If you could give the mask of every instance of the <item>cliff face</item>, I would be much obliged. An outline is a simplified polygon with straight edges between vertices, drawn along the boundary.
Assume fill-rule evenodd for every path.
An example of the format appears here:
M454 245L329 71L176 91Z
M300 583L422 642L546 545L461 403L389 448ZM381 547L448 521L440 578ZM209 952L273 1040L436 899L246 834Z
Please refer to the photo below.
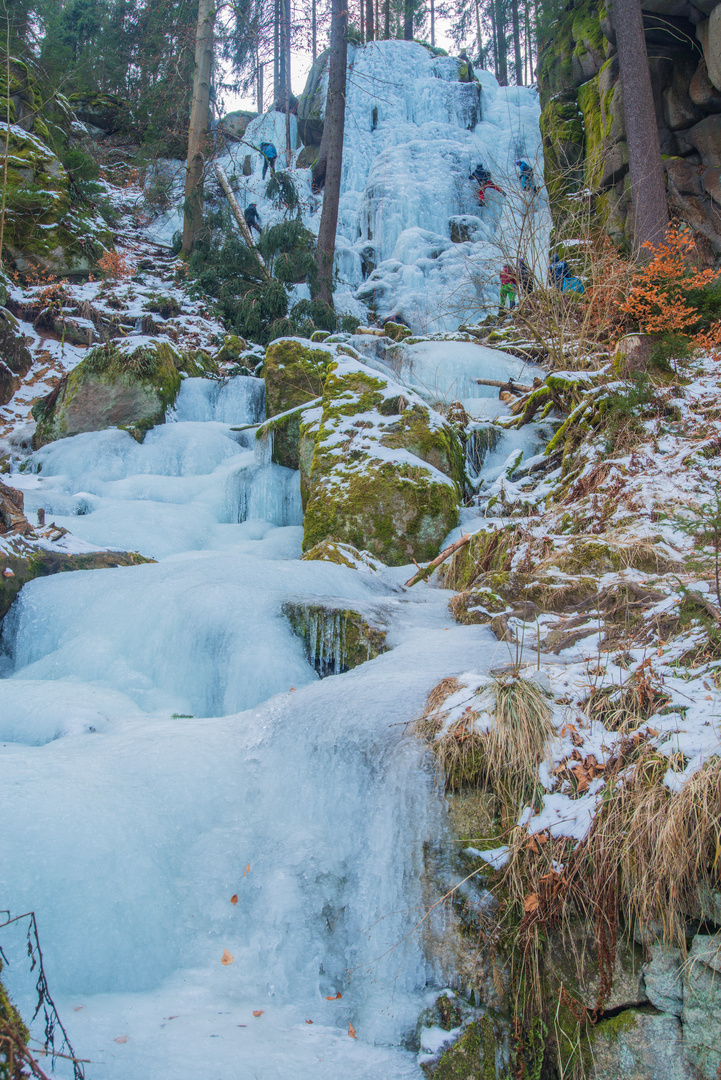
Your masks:
M566 174L591 190L608 233L618 244L632 240L627 147L612 6L604 0L572 0L549 28L540 49L538 71L542 108L541 124L546 158L546 180L553 186ZM711 0L643 0L644 22L661 151L665 163L670 211L707 238L709 256L721 257L721 4Z

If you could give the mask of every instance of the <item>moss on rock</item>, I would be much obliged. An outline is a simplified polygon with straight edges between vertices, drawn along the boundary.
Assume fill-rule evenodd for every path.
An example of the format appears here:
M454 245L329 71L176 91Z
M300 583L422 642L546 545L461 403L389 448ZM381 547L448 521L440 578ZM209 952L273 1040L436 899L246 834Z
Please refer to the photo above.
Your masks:
M174 403L181 381L178 365L181 358L167 341L155 339L140 347L132 348L132 341L103 345L91 350L50 395L32 406L37 427L33 442L35 449L57 439L114 426L132 427L141 433L158 423L163 423L166 409Z
M289 622L293 630L304 642L307 658L321 677L345 672L385 652L386 626L381 624L379 615L371 622L368 616L359 611L339 606L329 601L312 603L301 601L287 601L282 606L282 612Z
M324 539L335 539L367 550L390 565L404 564L412 559L428 560L436 554L442 539L457 521L459 494L457 436L451 427L419 398L353 359L341 358L330 364L323 389L323 412L317 429L312 432L315 443L308 485L303 548L308 550ZM428 461L429 457L445 466L445 473ZM407 421L402 418L408 409L414 411Z

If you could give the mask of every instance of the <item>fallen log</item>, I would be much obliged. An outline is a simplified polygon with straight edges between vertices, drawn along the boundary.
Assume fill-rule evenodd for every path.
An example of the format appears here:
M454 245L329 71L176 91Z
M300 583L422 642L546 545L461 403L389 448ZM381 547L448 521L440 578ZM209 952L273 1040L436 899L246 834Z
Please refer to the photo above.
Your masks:
M523 384L516 383L511 379L505 381L476 378L476 384L494 387L514 393L523 394L531 392L534 387Z
M405 587L410 587L419 581L427 578L437 566L445 561L458 550L470 541L472 535L466 534L445 549L431 562L426 567L418 569L411 579L404 583Z
M234 216L239 226L249 248L255 255L263 275L267 281L272 281L272 276L266 264L254 244L246 221L231 187L224 169L216 163L215 169L217 177L225 193Z
M386 336L383 330L379 328L367 327L361 327L359 326L354 333L357 335L370 335L380 337Z

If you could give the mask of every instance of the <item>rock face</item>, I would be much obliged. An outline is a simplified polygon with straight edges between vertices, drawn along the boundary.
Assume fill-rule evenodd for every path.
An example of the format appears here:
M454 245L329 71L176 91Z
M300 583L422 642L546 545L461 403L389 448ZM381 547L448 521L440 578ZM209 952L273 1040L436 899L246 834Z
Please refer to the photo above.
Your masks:
M298 124L298 134L305 146L319 146L323 134L325 99L324 83L328 64L329 50L325 50L317 58L310 70L303 93L299 99L297 112Z
M67 146L74 135L73 124L79 125L66 99L58 94L47 104L27 65L12 57L10 64L10 124L6 196L6 218L3 244L16 269L24 274L39 269L59 275L82 274L91 269L106 247L112 247L112 235L105 222L89 207L82 208L72 203L70 178L56 151L61 146ZM5 115L7 97L0 93L1 115Z
M177 365L178 355L168 342L161 339L151 339L140 347L132 348L132 342L115 343L94 348L62 381L52 393L33 407L33 414L38 423L33 445L35 449L57 439L114 426L128 427L138 439L153 425L164 422L165 410L175 402L181 380Z
M330 365L323 389L323 404L319 417L316 410L300 424L300 459L305 507L303 550L307 550L324 539L334 539L367 550L391 566L434 557L443 538L456 525L463 478L463 458L459 440L451 427L419 398L354 359L342 357ZM313 446L309 474L307 449L303 453L304 442Z
M541 126L544 142L547 184L556 192L570 181L582 183L596 195L596 206L610 236L620 245L633 241L626 136L612 9L600 0L583 0L569 4L555 21L549 39L541 43L538 69L542 108ZM706 238L710 254L721 256L721 196L712 182L721 162L721 7L710 0L702 6L679 0L642 0L650 70L661 149L667 171L667 185L670 210Z
M20 334L17 321L11 313L5 308L0 308L0 405L6 404L11 398L19 386L23 376L28 372L32 363L32 357L25 343L25 338Z

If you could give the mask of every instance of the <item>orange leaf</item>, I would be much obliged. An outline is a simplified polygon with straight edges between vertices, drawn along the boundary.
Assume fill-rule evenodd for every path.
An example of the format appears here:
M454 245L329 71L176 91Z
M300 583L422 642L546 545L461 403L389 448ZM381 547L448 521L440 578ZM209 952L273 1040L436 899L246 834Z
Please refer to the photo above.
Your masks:
M265 1010L253 1010L253 1016L257 1018L263 1015L264 1011Z
M308 1019L304 1022L307 1024L311 1025L313 1024L313 1020L309 1019Z
M534 911L538 908L539 902L538 893L531 893L525 896L523 904L524 912L530 913Z
M231 897L230 902L232 905L236 905L238 902L238 896L239 895L235 894Z
M290 688L289 692L295 692L296 690L296 688L295 687L291 685Z
M243 877L245 877L248 873L250 870L250 863L248 863L244 871Z
M221 960L221 964L225 966L230 965L234 962L234 957L226 948L223 952Z
M349 1037L353 1038L357 1038L356 1032L352 1024L349 1021L348 1032Z
M126 1044L128 1041L128 1036L124 1035L119 1037L114 1038L114 1041L119 1044Z
M527 847L532 853L536 854L540 853L540 848L537 842L534 837L530 837L528 841Z
M75 1007L74 1011L80 1011L86 1006L82 1005L81 1006Z
M330 1001L334 1000L338 1000L342 998L342 995L339 991L336 995L332 996L328 996L327 995L326 1000Z

